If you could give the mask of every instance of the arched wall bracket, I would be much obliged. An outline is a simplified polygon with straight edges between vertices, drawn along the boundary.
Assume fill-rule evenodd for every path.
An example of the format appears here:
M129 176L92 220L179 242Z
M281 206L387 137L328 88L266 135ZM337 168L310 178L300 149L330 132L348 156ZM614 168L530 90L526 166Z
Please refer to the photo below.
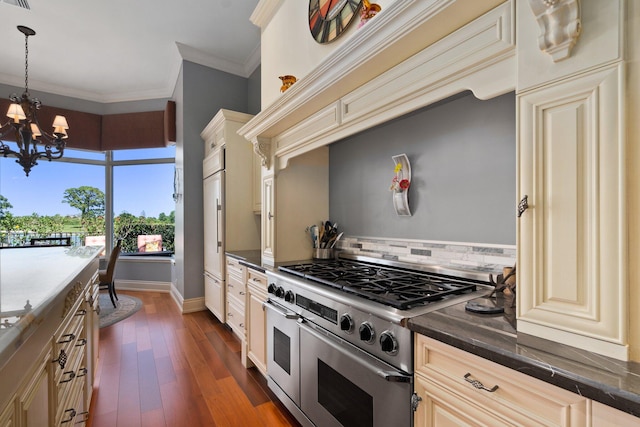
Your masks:
M391 189L394 208L397 215L402 216L411 216L408 198L408 193L411 180L411 168L409 160L405 153L391 157L395 164L395 175L392 181Z

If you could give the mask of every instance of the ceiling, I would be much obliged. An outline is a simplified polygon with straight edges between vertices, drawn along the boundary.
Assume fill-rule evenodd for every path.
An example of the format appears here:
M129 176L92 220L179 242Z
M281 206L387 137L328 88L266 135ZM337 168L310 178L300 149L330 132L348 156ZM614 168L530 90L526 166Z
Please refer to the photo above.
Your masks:
M245 77L249 76L260 64L260 29L248 20L259 0L120 0L95 1L89 0L0 0L2 55L0 59L0 83L24 88L24 35L16 29L19 24L36 30L36 35L29 38L29 89L36 90L104 103L171 97L183 59ZM21 6L27 4L30 10Z

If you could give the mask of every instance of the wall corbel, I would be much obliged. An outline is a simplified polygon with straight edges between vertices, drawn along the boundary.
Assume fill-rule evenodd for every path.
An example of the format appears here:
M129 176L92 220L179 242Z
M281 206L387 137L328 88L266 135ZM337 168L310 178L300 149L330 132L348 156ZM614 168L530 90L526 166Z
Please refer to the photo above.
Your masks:
M580 0L529 0L529 3L538 23L540 30L540 34L538 38L538 42L540 50L550 55L555 63L569 57L573 46L575 45L581 33L580 4Z
M266 167L266 169L270 169L271 165L271 142L269 138L258 137L254 137L252 140L254 152L257 155L261 158L261 163L263 167Z

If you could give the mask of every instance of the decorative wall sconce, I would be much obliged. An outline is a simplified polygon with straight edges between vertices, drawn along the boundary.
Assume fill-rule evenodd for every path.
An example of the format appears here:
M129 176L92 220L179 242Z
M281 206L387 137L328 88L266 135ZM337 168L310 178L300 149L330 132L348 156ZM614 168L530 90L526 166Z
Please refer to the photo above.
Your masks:
M290 75L285 75L283 76L279 76L279 80L280 78L282 82L282 85L280 91L284 93L287 89L293 85L297 80L296 76Z
M400 216L411 216L408 199L408 192L411 181L411 168L409 160L405 153L391 157L395 164L394 175L390 188L392 192L392 198L396 214Z

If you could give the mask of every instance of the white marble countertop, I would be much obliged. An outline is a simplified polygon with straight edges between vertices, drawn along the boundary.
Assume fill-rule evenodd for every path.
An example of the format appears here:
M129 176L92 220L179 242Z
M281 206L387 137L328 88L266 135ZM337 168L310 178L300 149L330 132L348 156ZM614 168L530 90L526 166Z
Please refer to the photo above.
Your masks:
M6 356L7 351L15 347L16 341L25 339L24 333L29 327L46 309L49 303L55 299L85 267L91 263L102 250L102 246L87 246L83 247L44 247L22 248L5 248L0 251L0 353Z

